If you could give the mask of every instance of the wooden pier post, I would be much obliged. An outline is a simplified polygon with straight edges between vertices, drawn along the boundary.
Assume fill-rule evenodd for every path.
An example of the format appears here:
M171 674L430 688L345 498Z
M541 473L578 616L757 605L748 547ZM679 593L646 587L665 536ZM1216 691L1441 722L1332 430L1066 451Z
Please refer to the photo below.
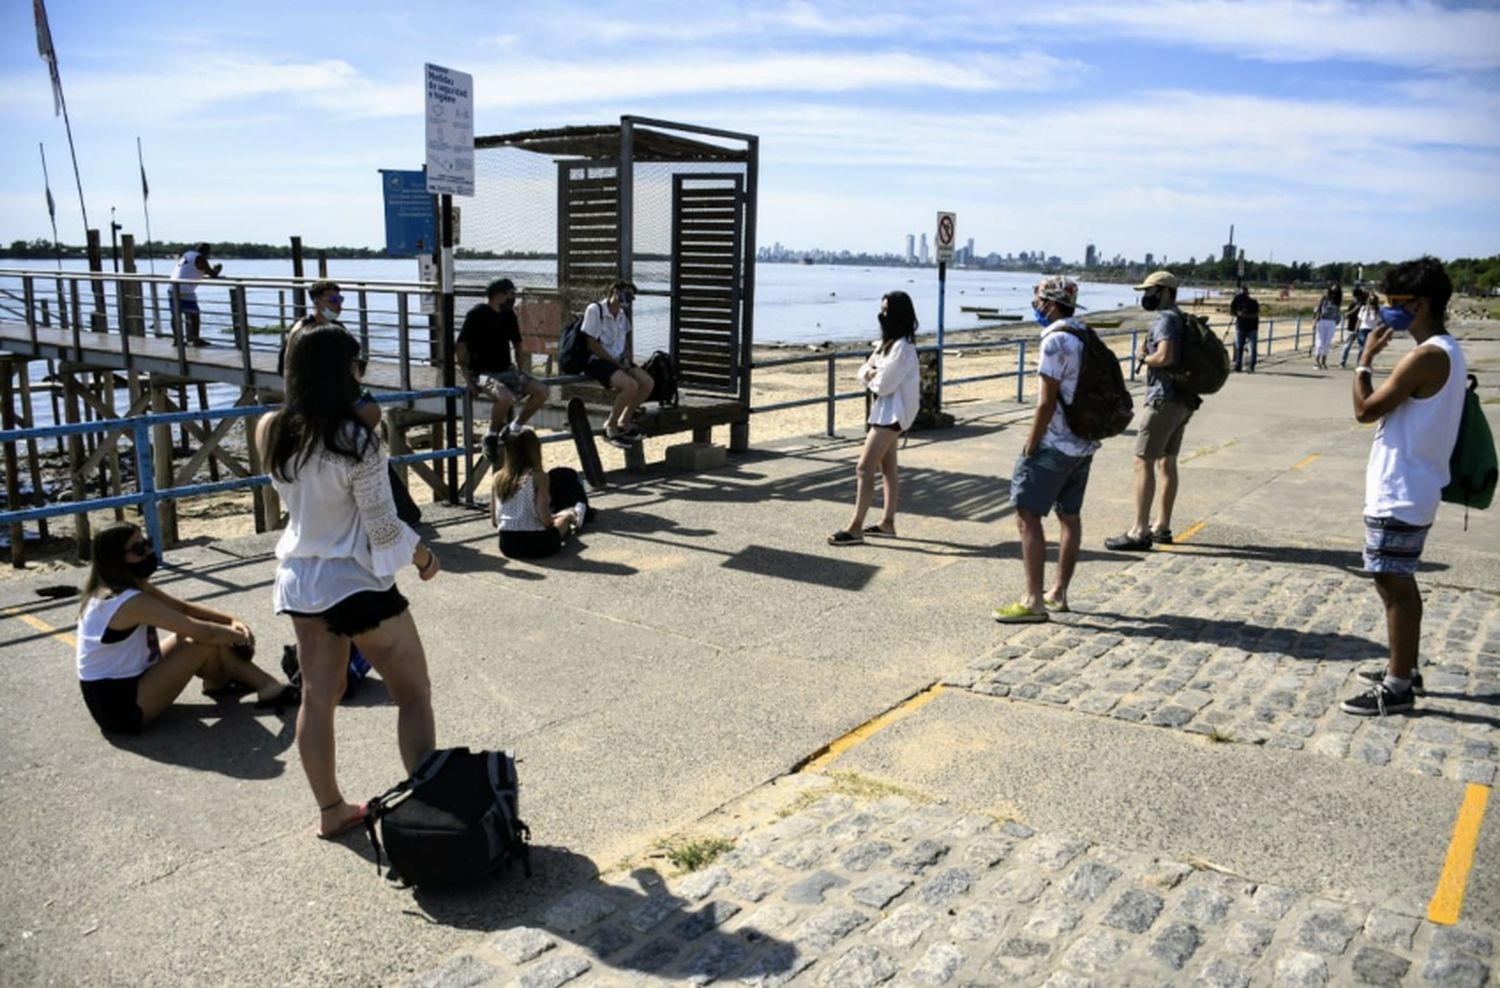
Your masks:
M152 427L152 441L157 490L165 490L174 486L173 447L172 433L169 425L158 424ZM157 507L163 540L167 545L158 548L171 548L178 540L177 520L174 501L159 501ZM149 385L153 415L167 412L168 399L165 385L159 382L156 375L152 375Z
M101 438L101 442L109 442L108 458L111 477L111 496L120 496L123 492L123 480L121 462L119 451L119 438L104 434ZM115 401L115 378L113 370L105 370L102 375L104 401L107 407L113 410L117 408ZM115 507L113 511L116 522L125 521L125 512L123 507Z
M15 394L12 381L15 365L12 356L4 355L0 357L0 426L9 431L17 426L14 405ZM18 459L14 442L6 442L4 446L5 485L7 510L14 511L21 507ZM17 521L9 526L10 549L9 553L12 566L18 569L25 568L24 526ZM25 363L21 362L21 371L25 374Z
M293 276L299 283L293 287L293 314L294 320L301 320L306 316L305 291L299 280L304 277L304 263L302 241L300 236L290 237L292 254Z
M35 428L35 417L33 411L31 386L29 378L29 362L23 361L20 365L19 381L20 407L22 414L20 423L23 428ZM43 484L37 441L33 439L27 441L27 454L32 487L32 500L35 505L42 506L46 500ZM39 519L38 528L41 539L45 542L49 535L47 519Z
M325 250L318 250L317 255L318 273L320 279L328 279L328 258Z
M101 278L90 279L94 303L94 309L90 316L89 327L96 332L107 332L108 320L104 284ZM102 254L99 230L91 229L87 231L87 259L90 273L102 274Z
M121 329L122 333L142 337L146 336L143 295L141 282L132 281L119 281L118 290L123 298ZM135 245L133 234L121 234L122 269L126 274L136 274Z
M76 503L87 499L86 485L82 476L83 444L78 435L68 437L68 450L71 484L71 499ZM67 424L76 424L80 422L78 389L79 385L72 370L64 365L59 367L63 384ZM91 539L90 524L87 512L81 510L73 516L78 558L82 561L89 561L91 554Z
M262 464L256 438L260 416L249 416L244 419L244 424L249 465L252 473L259 475L265 472ZM269 506L266 494L274 495L274 491L269 485L251 489L253 515L256 534L268 531L267 518ZM273 515L274 520L279 520L278 516Z

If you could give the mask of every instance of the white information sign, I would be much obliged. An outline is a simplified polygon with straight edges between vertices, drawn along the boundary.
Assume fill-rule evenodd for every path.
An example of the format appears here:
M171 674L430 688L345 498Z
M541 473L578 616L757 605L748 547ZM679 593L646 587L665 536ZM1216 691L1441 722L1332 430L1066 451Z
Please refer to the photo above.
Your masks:
M935 239L936 256L939 263L946 263L952 260L955 251L956 233L956 213L939 211L937 215L937 227Z
M474 195L474 147L472 75L428 63L425 68L426 118L426 187L428 194Z

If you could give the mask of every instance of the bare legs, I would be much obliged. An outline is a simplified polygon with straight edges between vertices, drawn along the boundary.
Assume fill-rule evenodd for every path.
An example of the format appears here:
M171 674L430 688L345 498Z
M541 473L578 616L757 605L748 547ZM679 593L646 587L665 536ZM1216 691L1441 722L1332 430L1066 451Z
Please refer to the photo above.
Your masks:
M1043 590L1046 544L1041 517L1019 506L1016 511L1026 582L1026 594L1022 602L1033 611L1042 611L1045 601L1057 605L1066 605L1067 591L1075 569L1082 538L1081 516L1059 514L1060 536L1057 569L1052 587L1044 599Z
M1421 594L1414 577L1377 572L1374 576L1376 587L1386 608L1390 655L1387 674L1400 679L1410 679L1417 666L1423 605Z
M874 498L874 484L877 471L881 474L884 484L884 502L880 527L888 532L894 532L899 490L899 481L897 469L897 448L899 433L893 429L873 426L867 431L865 443L856 467L857 493L853 517L845 530L852 535L860 535Z
M606 434L611 435L630 429L633 415L637 408L648 399L654 387L654 381L645 371L638 367L616 369L611 377L609 386L616 391L616 397L609 417L605 424Z
M212 645L166 634L161 641L162 659L145 672L138 684L136 701L142 712L142 723L149 723L166 711L195 676L201 678L207 688L218 688L232 679L252 687L260 698L269 699L281 689L283 684L252 663L241 658L228 645Z
M321 813L320 833L333 833L359 812L343 798L336 779L334 714L346 686L349 639L330 632L323 619L315 617L293 617L303 677L302 702L297 721L297 742L303 768ZM409 610L354 638L361 652L380 675L398 709L398 743L403 763L409 774L435 746L435 728L425 654Z
M1177 455L1170 455L1155 459L1137 456L1135 460L1135 495L1136 517L1135 524L1129 534L1136 538L1143 538L1150 534L1151 528L1150 522L1152 505L1155 497L1159 473L1162 497L1158 508L1155 529L1159 531L1169 530L1179 482Z

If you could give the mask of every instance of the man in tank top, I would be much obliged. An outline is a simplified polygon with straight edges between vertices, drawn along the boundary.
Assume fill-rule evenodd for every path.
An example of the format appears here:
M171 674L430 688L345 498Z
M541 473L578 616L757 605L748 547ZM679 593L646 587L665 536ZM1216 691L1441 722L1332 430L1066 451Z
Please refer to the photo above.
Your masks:
M1423 602L1415 578L1426 535L1436 516L1462 414L1467 367L1463 352L1445 327L1446 308L1453 290L1449 277L1437 259L1425 257L1390 268L1381 287L1387 302L1380 308L1383 325L1370 336L1359 358L1352 383L1355 418L1362 423L1378 423L1367 467L1365 505L1365 569L1372 574L1386 610L1390 653L1385 670L1358 672L1365 691L1341 703L1341 709L1351 714L1380 716L1411 710L1423 685L1417 662ZM1373 362L1394 337L1409 334L1414 344L1377 388L1373 381Z
M202 346L200 309L196 295L196 283L206 278L217 278L221 276L222 264L209 264L210 246L206 243L199 243L194 248L183 253L172 276L169 303L181 316L186 345Z

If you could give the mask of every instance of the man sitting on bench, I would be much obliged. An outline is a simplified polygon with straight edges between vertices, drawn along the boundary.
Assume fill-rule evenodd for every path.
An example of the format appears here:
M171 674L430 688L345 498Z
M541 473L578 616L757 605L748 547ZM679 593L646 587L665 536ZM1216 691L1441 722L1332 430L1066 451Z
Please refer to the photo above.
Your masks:
M498 466L502 447L499 433L505 426L517 397L526 396L526 404L510 427L516 433L547 402L549 387L520 370L522 343L518 319L514 308L515 286L508 277L491 281L486 290L487 302L476 306L467 314L455 346L455 361L462 370L472 394L487 393L493 401L489 429L483 440L485 455ZM510 355L513 346L515 363Z
M634 364L629 309L636 293L635 285L620 279L613 284L608 297L587 307L581 328L591 354L582 372L617 394L605 426L605 440L622 449L642 441L643 437L631 421L635 410L649 398L654 388L654 382L650 375Z

